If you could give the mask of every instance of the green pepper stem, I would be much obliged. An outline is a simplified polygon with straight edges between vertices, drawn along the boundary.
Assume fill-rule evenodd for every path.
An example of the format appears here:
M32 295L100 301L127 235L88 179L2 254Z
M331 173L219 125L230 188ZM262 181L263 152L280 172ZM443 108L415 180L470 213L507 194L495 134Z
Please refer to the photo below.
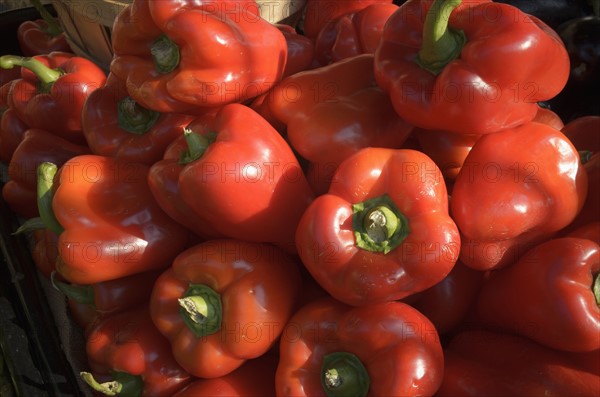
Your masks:
M586 164L591 158L593 154L593 152L588 150L580 150L578 151L580 158L580 160L582 164Z
M37 169L37 200L40 217L47 228L48 228L58 235L60 235L64 230L57 219L52 208L52 203L54 195L53 188L55 175L57 171L57 167L55 164L48 162L42 162Z
M190 128L185 128L183 133L186 141L187 146L187 150L182 153L180 158L179 163L183 165L190 163L200 158L204 153L208 147L215 139L215 135L206 136L193 132Z
M180 307L180 313L185 323L195 336L198 338L213 334L221 328L222 316L222 306L220 296L217 292L205 285L199 284L191 284L182 298L178 299Z
M95 297L94 288L90 285L75 285L66 283L58 280L57 277L57 272L53 271L51 274L51 283L55 289L61 292L70 299L71 299L78 303L87 305L91 306L95 306Z
M180 50L176 43L163 34L155 40L150 50L154 63L156 71L162 74L166 74L176 69L180 61Z
M49 36L54 37L60 35L63 31L56 19L42 4L40 0L30 0L32 4L46 23L48 27L44 30Z
M407 219L396 206L389 196L384 195L359 203L353 205L353 228L357 247L373 252L380 252L386 254L401 244L410 231Z
M599 273L595 275L594 279L593 288L593 293L597 304L600 308L600 273Z
M149 131L150 129L156 122L160 116L160 113L143 107L132 98L131 97L127 97L117 102L117 112L118 126L122 129L133 134L142 135Z
M114 380L106 382L100 383L96 380L92 374L88 372L80 372L80 375L84 382L90 386L93 390L108 396L115 396L120 395L130 397L138 397L142 396L144 385L143 381L140 376L133 375L123 372L114 372L113 374Z
M4 55L0 57L0 66L4 69L11 69L16 66L23 67L33 72L40 81L43 87L49 87L64 74L62 71L51 68L43 64L43 63L32 57L26 57L11 55Z
M370 386L370 378L366 369L358 357L352 353L344 352L336 352L324 356L321 371L321 382L323 389L328 397L363 397L367 396Z
M440 73L447 64L458 57L466 41L466 37L464 32L455 30L448 26L450 15L453 10L461 4L461 0L435 0L428 12L425 19L423 30L422 46L417 56L416 61L422 68L436 75Z

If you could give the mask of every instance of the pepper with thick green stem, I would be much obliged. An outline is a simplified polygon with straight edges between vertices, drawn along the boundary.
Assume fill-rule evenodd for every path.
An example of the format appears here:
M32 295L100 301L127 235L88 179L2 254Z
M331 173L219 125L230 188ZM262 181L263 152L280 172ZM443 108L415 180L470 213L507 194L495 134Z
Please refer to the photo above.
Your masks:
M261 356L271 349L278 340L295 308L301 282L299 270L290 256L275 246L230 239L214 239L193 246L182 252L173 263L156 281L150 301L150 310L154 324L170 340L174 356L183 367L193 375L202 378L216 378L231 373L247 360Z
M366 369L358 357L354 354L347 352L336 352L328 354L323 357L321 380L322 385L327 397L365 397L369 394L370 378Z
M538 103L551 99L563 90L569 78L570 68L569 56L564 45L554 32L536 18L529 16L511 5L487 0L431 0L427 1L407 0L386 22L374 60L375 80L388 93L398 115L414 126L426 130L440 130L459 134L478 135L489 134L526 123L534 119L538 110Z
M41 18L24 21L19 24L16 34L19 46L23 55L28 56L33 56L57 51L64 52L72 52L66 36L61 27L57 19L52 15L47 7L42 4L40 0L31 0L31 2L39 14Z
M85 372L79 372L81 377L87 385L88 385L95 391L103 394L107 396L116 396L139 397L143 396L144 383L140 377L131 375L124 372L113 372L113 380L100 383L94 377L92 373L83 371Z
M8 102L19 118L32 128L39 128L53 133L75 143L86 144L82 131L82 110L85 102L91 93L103 86L106 81L106 74L100 67L90 60L70 53L56 51L48 54L25 57L10 55L4 55L0 57L0 67L5 68L21 67L22 78L16 80L9 94Z

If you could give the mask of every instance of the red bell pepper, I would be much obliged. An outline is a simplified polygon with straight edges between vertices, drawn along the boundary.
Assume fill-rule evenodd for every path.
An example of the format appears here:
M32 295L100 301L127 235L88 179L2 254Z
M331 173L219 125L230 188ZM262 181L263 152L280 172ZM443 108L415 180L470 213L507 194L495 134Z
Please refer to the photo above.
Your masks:
M30 56L45 54L55 51L70 52L72 51L64 33L57 19L42 5L40 0L30 0L40 15L41 19L31 20L21 22L17 28L17 40L20 48L23 55Z
M152 322L147 305L140 308L115 314L104 318L93 326L86 339L86 351L91 372L81 372L82 379L98 394L113 396L170 397L190 382L193 378L177 364L171 353L169 343L156 328Z
M129 310L148 302L157 277L162 273L162 269L133 274L115 279L87 285L81 285L69 283L64 280L54 271L51 276L52 285L69 299L89 306L93 308L99 316L105 316L124 311Z
M520 336L480 330L469 330L456 335L444 349L444 380L435 396L444 397L469 396L473 397L490 396L526 396L530 397L565 396L593 397L600 393L600 374L591 372L581 360L573 356L545 347Z
M307 304L292 317L280 342L280 361L276 374L276 386L277 396L335 397L340 396L368 397L383 396L433 396L441 383L443 375L443 354L438 335L434 327L428 319L410 306L400 302L388 302L362 307L351 307L333 299L329 298Z
M351 305L365 305L404 298L433 286L448 275L457 261L460 248L458 229L448 213L448 196L441 172L429 157L418 151L405 149L365 148L345 160L337 169L328 193L317 197L305 212L297 229L296 240L297 249L303 263L321 286L335 298Z
M14 152L23 138L23 135L29 126L17 116L15 111L8 106L8 95L15 80L11 80L0 87L0 162L9 163Z
M308 69L311 69L316 66L314 63L315 50L313 41L303 35L298 33L294 27L286 24L274 24L282 32L287 44L287 58L285 68L282 77L283 78Z
M484 272L472 269L458 261L450 273L442 281L422 292L407 297L406 302L415 308L429 319L433 324L440 335L448 335L466 322L469 315L473 310L485 276Z
M587 175L579 160L579 155L569 140L558 130L543 124L532 122L518 127L483 136L477 141L467 156L454 184L450 206L452 216L459 228L462 236L461 261L475 269L484 270L502 267L514 262L531 247L548 238L571 222L582 208L587 192Z
M249 241L274 243L293 246L295 230L300 218L314 195L292 150L279 133L270 126L267 121L249 107L239 104L230 104L225 106L214 116L205 116L191 122L186 131L179 139L187 141L187 149L183 158L175 151L169 151L169 158L158 162L151 167L149 185L161 207L175 219L188 218L186 224L201 236L224 236ZM174 198L170 193L178 193Z
M365 53L374 54L378 46L384 26L390 16L397 11L398 6L389 2L375 2L361 9L352 11L341 15L327 22L322 28L315 40L315 49L316 59L320 65L326 65L350 57Z
M59 257L56 265L58 273L69 282L79 284L93 284L151 270L167 268L170 262L186 246L189 233L160 209L153 197L147 183L149 167L143 164L127 162L112 158L94 155L80 155L68 160L57 172L55 164L43 163L38 168L38 203L40 214L46 225L58 234L58 247Z
M323 28L328 22L346 14L363 9L372 4L378 4L382 3L387 4L392 3L392 0L307 0L304 11L303 26L303 34L310 39L315 40Z
M19 118L32 128L44 129L75 143L84 144L85 140L81 131L81 114L85 100L90 93L104 85L106 78L104 71L90 60L70 53L58 52L28 58L6 55L0 57L0 67L5 68L21 67L23 77L15 82L9 94L9 106L14 108Z
M90 148L94 154L119 158L128 161L144 163L150 165L161 159L167 146L178 136L182 135L184 127L192 120L193 116L175 113L160 113L143 107L128 95L124 82L113 74L109 74L106 84L90 94L82 110L82 125L83 133Z
M596 244L600 245L600 221L591 221L582 226L577 228L565 235L565 237L574 237L579 238L588 239L595 242Z
M56 262L58 257L57 236L52 230L43 227L38 229L32 230L32 235L33 245L31 249L32 260L37 268L47 279L51 279L52 274L56 269Z
M287 46L284 36L277 27L261 18L255 1L218 1L202 2L167 0L135 0L115 18L112 34L113 59L110 66L110 71L126 81L130 96L144 107L161 112L197 113L209 108L216 108L229 103L245 101L267 91L281 79L287 58Z
M537 18L526 14L513 6L488 0L408 0L388 20L375 56L375 75L380 86L388 92L399 115L415 126L428 129L440 129L469 134L485 134L520 125L533 119L537 111L537 103L551 98L558 94L567 82L569 74L569 58L563 43L555 32Z
M246 361L263 355L275 344L292 314L300 291L300 275L295 263L285 252L271 245L232 240L213 240L193 246L181 253L156 282L150 301L150 306L152 318L158 329L170 340L174 357L189 373L202 378L214 378L223 376L237 369Z
M207 379L198 379L192 382L172 396L174 397L197 397L201 396L220 397L266 397L275 396L275 373L278 361L276 357L272 354L266 354L258 358L246 361L242 366L231 373L217 378Z
M505 330L523 335L539 343L558 350L582 352L600 349L600 246L591 240L565 237L549 240L536 246L523 255L517 262L510 266L493 272L483 285L478 301L478 314L484 324L497 329Z
M73 143L43 129L30 128L24 134L21 142L14 152L8 167L8 180L2 188L2 195L4 199L14 212L27 219L39 216L37 201L37 167L44 162L52 162L59 167L73 157L91 152L87 146Z
M288 140L293 149L317 169L317 180L327 181L323 184L327 186L335 170L342 161L360 149L366 147L400 148L414 128L398 116L394 110L388 95L375 84L373 73L373 54L362 54L329 65L299 73L285 79L267 94L263 108L267 106L267 112L284 126Z

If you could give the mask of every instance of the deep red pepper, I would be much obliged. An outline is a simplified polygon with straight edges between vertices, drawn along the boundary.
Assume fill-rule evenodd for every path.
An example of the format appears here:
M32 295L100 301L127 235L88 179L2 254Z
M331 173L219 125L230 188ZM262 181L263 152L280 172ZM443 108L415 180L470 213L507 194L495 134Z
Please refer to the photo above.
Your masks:
M494 271L483 285L478 300L477 312L483 323L490 327L523 335L553 349L576 352L585 352L600 349L600 246L589 239L564 237L550 240L536 246L527 252L513 265Z
M467 265L480 270L496 268L510 264L534 245L549 238L555 233L569 224L582 208L588 189L587 175L580 162L578 153L569 140L559 131L544 124L532 122L518 127L483 136L477 141L467 156L454 184L450 206L452 216L462 234L461 259Z
M29 127L24 121L19 118L14 110L9 107L8 102L8 96L15 79L7 82L0 87L0 161L8 164L15 150L23 138L23 135Z
M429 129L444 129L459 133L486 134L513 127L532 120L537 112L537 103L554 97L566 84L569 74L569 57L558 35L537 18L526 14L512 6L487 0L408 0L388 20L375 56L375 75L380 86L388 92L399 115L418 127Z
M248 241L277 243L293 247L294 235L298 221L314 196L297 159L288 144L268 122L249 107L239 104L224 105L215 117L205 116L193 121L179 139L187 141L187 150L182 157L169 151L169 158L158 162L152 166L149 177L150 187L161 207L175 219L188 218L186 224L201 236L225 236ZM169 193L178 191L181 196L173 198Z
M55 51L72 52L65 35L57 19L42 5L40 0L30 0L40 15L41 19L31 20L21 22L17 29L17 40L23 55L30 56L45 54Z
M106 79L105 72L98 66L86 58L63 52L53 52L49 54L26 58L7 55L0 57L0 67L5 68L21 67L22 77L13 86L9 94L9 106L15 110L19 118L31 127L44 129L75 143L84 144L85 140L81 131L81 114L85 100L93 91L103 86Z
M86 338L86 351L91 372L82 372L81 376L90 387L102 395L116 395L140 397L170 397L190 382L193 378L174 361L168 342L153 324L147 305L139 308L105 317L93 325Z
M384 26L390 16L397 11L398 6L389 2L374 2L366 7L343 14L327 22L322 28L315 40L315 57L319 65L326 65L350 57L365 53L374 54L378 46Z
M128 93L144 107L162 112L198 113L208 109L214 109L229 103L242 102L266 92L281 79L287 58L287 46L284 36L278 28L260 17L258 6L254 0L236 1L217 0L213 1L135 0L120 13L115 20L112 33L112 44L114 56L110 66L111 71L127 82Z
M73 157L90 153L88 146L73 143L43 129L31 128L24 133L22 140L14 153L8 166L8 180L2 188L2 196L14 212L27 219L39 216L39 212L37 204L37 167L44 162L51 162L60 166Z
M294 27L286 24L276 24L275 26L281 31L285 38L287 45L287 58L285 68L282 77L283 78L305 70L310 69L316 66L314 62L315 50L313 41L303 35L298 33Z
M461 243L456 225L448 213L448 196L441 172L429 157L418 151L406 149L364 148L342 162L336 171L328 193L318 196L304 213L296 232L296 246L303 263L320 285L336 299L351 305L367 305L379 302L401 299L431 287L448 275L457 261Z
M68 282L79 284L93 284L155 269L163 269L169 266L170 261L187 245L189 232L165 214L154 200L147 183L149 167L144 164L127 162L113 158L94 155L81 155L72 158L57 170L56 164L42 163L38 169L38 203L40 214L46 225L57 233L59 257L56 264L57 270Z
M329 298L308 303L292 317L280 342L280 361L276 375L276 386L277 396L337 397L346 396L362 397L391 396L433 396L441 383L443 375L443 354L438 335L430 321L415 309L401 302L390 302L361 307L351 307Z
M303 27L303 34L309 38L315 40L325 25L330 21L342 15L357 11L373 4L385 3L386 4L392 3L392 0L307 0L304 11Z
M472 397L489 396L527 396L533 397L556 396L569 396L592 397L600 394L600 374L589 369L598 367L598 362L592 363L597 357L590 357L589 363L583 362L588 358L578 357L545 347L520 336L480 330L470 330L458 334L444 350L444 378L441 386L436 395L442 397L468 396Z
M111 73L108 77L105 85L91 93L86 101L82 110L82 125L83 133L90 148L94 154L119 158L128 161L144 163L150 165L161 159L167 146L177 137L183 134L184 127L192 120L194 116L175 113L160 113L143 107L128 95L124 82Z

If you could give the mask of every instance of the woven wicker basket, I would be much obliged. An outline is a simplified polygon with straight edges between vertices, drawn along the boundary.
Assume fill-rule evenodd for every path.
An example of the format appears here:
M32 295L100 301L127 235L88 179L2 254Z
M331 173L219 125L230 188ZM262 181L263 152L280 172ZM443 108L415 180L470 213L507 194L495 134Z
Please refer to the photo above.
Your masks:
M107 70L112 57L112 52L110 39L112 25L115 18L122 9L132 2L132 0L52 0L52 4L56 10L58 17L65 32L69 43L76 54L87 57ZM257 0L263 18L273 23L286 23L291 24L298 19L306 0L279 0L275 1L267 0L263 1Z

